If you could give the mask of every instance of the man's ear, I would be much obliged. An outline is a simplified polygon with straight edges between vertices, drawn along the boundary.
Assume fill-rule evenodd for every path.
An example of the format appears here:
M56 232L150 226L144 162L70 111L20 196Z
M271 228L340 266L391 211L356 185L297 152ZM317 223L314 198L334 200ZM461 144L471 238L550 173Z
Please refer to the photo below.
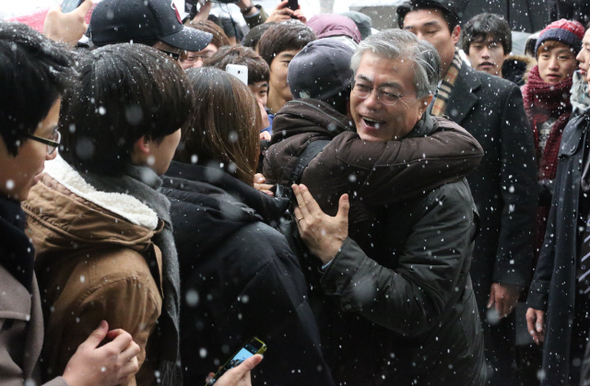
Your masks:
M433 95L431 94L425 96L420 99L420 106L419 110L420 116L421 117L427 109L433 98Z
M130 155L131 160L133 164L141 165L145 164L147 160L150 155L151 147L151 143L152 141L150 135L144 135L138 139L134 144L132 153Z
M454 45L456 45L458 43L460 36L461 28L458 24L453 30L451 34L451 37Z

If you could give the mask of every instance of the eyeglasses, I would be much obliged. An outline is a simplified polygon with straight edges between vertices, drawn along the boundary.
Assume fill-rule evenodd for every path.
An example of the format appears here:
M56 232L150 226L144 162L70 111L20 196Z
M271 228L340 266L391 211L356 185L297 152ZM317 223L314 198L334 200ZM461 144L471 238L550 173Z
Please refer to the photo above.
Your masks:
M180 57L180 61L183 62L194 63L199 59L203 61L209 58L214 54L209 52L201 55L199 55L195 52L190 52L190 53L185 51L185 53Z
M180 52L172 52L160 49L158 50L162 52L165 54L175 61L178 61L180 56Z
M392 106L396 104L400 99L404 97L412 94L413 93L400 94L396 94L392 92L386 87L382 87L377 90L377 99L382 103L386 105ZM352 91L358 98L365 99L370 95L371 95L374 89L373 87L366 84L359 83L354 79Z
M52 135L51 139L36 136L32 134L26 133L25 137L41 143L47 145L47 153L52 154L55 150L55 149L59 147L61 140L61 135L59 131L55 130Z

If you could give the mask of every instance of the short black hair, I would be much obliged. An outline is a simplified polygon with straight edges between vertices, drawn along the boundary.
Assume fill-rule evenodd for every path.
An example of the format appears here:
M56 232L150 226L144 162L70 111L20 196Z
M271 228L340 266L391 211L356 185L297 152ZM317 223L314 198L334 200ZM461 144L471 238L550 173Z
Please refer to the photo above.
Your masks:
M205 59L203 66L210 66L218 68L225 71L227 64L236 64L248 66L248 84L252 84L264 81L268 82L270 78L270 71L269 66L263 58L250 48L241 46L224 46L209 58Z
M264 23L256 26L249 31L244 37L241 43L244 47L249 47L255 50L256 49L260 39L265 32L271 27L277 23L273 22L267 22L269 23Z
M410 0L399 5L396 11L398 19L398 26L403 29L404 18L409 12L428 9L438 9L447 23L450 31L452 33L456 26L459 25L460 20L457 9L454 4L453 0Z
M0 134L10 154L14 156L18 155L18 148L26 139L26 135L34 133L39 123L46 118L51 108L64 92L72 83L76 73L73 69L73 54L63 46L52 41L30 27L21 23L0 21L0 105Z
M123 164L128 163L136 141L146 134L154 141L159 140L181 128L188 128L192 105L190 88L184 71L171 59L156 49L140 44L125 43L105 46L90 52L80 60L78 67L80 74L80 81L78 85L67 91L63 98L59 125L62 138L61 156L72 166L81 172L89 171L105 174L115 175L121 172Z
M502 44L504 50L504 54L509 54L512 50L512 45L511 30L507 21L500 15L488 13L483 13L475 16L468 21L463 27L461 35L461 45L463 50L468 54L471 43L478 42L476 43L484 42L490 37L494 42Z
M312 29L298 20L289 20L274 25L263 34L259 42L258 49L259 54L270 66L274 58L282 52L292 50L301 50L311 41L316 40L316 36Z

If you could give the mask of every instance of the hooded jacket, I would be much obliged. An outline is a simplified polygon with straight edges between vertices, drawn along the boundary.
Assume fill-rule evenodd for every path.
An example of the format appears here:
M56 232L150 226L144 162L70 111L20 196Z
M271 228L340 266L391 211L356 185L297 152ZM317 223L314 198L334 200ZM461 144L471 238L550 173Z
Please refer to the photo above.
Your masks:
M110 329L120 328L130 333L141 348L138 358L141 370L127 384L150 385L156 382L154 372L159 342L155 339L148 340L162 309L161 252L151 240L160 225L156 213L130 195L99 192L86 183L79 174L60 158L46 164L46 172L39 183L32 188L28 200L22 205L28 216L28 230L36 250L35 267L43 299L46 333L42 356L45 375L60 374L79 345L84 341L103 319L107 321Z
M278 386L299 385L333 385L329 370L322 357L318 329L307 301L306 283L297 260L289 248L286 239L272 227L277 225L280 217L287 207L288 201L268 196L245 184L214 166L191 165L173 162L165 176L162 192L170 198L175 241L178 251L182 286L181 343L185 386L200 384L208 373L225 363L237 349L251 337L256 336L268 345L268 350L264 360L252 372L252 385Z

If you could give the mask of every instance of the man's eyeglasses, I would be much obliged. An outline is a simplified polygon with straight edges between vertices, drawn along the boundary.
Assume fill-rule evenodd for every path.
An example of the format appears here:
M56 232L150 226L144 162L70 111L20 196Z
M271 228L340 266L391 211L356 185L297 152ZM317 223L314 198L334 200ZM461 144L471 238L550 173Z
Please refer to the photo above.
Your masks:
M377 99L382 103L386 105L392 106L396 104L400 99L408 95L411 95L411 93L403 94L397 94L385 87L377 89ZM358 98L365 99L370 95L371 95L374 89L373 87L363 83L359 83L354 79L352 91Z
M180 52L172 52L160 49L159 50L171 58L175 61L178 61L180 56Z
M55 149L59 147L61 139L61 135L59 131L55 130L52 135L53 136L49 139L45 138L36 136L28 133L24 136L30 139L41 143L47 145L47 150L48 154L52 154L55 150Z

